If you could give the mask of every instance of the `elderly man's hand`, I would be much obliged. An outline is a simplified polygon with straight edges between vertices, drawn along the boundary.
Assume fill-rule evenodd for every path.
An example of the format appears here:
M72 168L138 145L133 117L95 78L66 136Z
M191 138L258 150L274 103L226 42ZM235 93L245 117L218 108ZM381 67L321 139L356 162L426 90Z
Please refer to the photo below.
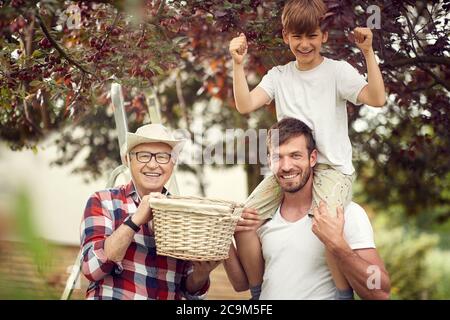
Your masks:
M313 209L313 213L314 213L312 229L313 233L322 241L327 248L330 248L342 245L345 241L343 234L344 226L344 214L342 206L337 208L337 213L336 217L329 215L327 207L324 202L321 201L319 207Z
M235 229L235 232L247 231L256 230L261 224L257 210L250 208L244 208L240 220L239 220Z
M189 275L188 286L192 288L193 286L196 290L189 290L192 292L196 291L207 282L210 274L222 261L193 261L193 272Z
M149 222L149 221L153 219L153 215L150 206L148 199L149 201L149 195L145 195L147 196L142 197L141 201L138 207L136 212L133 216L132 219L135 224L139 226Z
M207 277L222 261L193 261L192 263L194 268L193 273L200 275L202 275Z
M132 219L135 224L139 226L143 225L143 224L147 223L153 219L153 214L149 203L149 199L153 197L154 198L166 198L166 196L158 192L153 192L148 195L146 195L142 198L138 208Z

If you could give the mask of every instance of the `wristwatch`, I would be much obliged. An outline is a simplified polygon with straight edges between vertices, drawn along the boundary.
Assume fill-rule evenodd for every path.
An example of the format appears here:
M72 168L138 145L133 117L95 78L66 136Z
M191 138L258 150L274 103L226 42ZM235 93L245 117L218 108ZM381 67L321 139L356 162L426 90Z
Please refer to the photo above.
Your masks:
M138 227L132 220L130 215L129 217L125 219L124 224L128 226L133 230L136 232L138 232L140 229L139 225Z

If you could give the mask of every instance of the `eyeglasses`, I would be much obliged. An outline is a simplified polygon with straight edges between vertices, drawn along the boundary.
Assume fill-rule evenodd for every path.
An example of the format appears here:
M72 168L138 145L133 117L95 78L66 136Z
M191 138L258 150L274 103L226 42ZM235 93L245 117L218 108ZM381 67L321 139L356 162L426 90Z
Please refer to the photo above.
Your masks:
M130 152L130 155L135 155L137 161L143 163L147 163L151 162L152 158L155 157L156 162L160 164L166 164L170 161L171 157L171 154L164 152L153 153L144 151L140 152Z

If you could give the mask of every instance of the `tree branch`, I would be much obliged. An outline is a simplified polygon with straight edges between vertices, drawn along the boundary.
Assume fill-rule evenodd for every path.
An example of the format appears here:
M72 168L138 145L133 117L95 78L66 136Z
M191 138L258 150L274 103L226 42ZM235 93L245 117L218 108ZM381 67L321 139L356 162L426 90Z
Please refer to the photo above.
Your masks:
M42 132L40 128L35 124L30 116L27 103L26 100L25 96L22 101L23 101L23 107L24 111L25 119L29 125L33 128L38 135L42 135Z
M165 0L161 0L161 2L160 2L156 16L158 17L158 21L163 11L165 4L166 1Z
M191 130L191 125L189 116L187 111L187 107L183 94L182 90L181 79L180 70L178 70L176 76L176 92L179 103L180 106L183 112L183 115L185 119L186 125L186 127L190 134L193 135L193 133Z
M106 35L101 45L100 50L102 49L109 37L112 31L117 23L119 19L120 13L118 9L117 12L117 13L112 24L109 28L109 30Z
M161 1L159 4L159 6L155 16L151 19L149 21L150 24L154 25L163 36L168 42L170 40L165 31L160 25L161 18L166 2L165 0L161 0Z
M410 18L409 20L408 11L407 9L404 5L403 8L404 16L407 22L408 28L412 37L411 40L411 47L416 56L419 56L419 54L418 54L414 44L414 39L417 43L417 44L422 51L423 52L425 51L421 45L421 44L417 36L417 34L414 30L414 26L412 24Z
M421 91L425 90L425 91L430 89L439 84L438 83L437 81L433 81L432 84L424 86L418 86L414 88L412 88L412 91Z
M419 65L418 66L419 68L424 71L432 77L436 82L440 84L449 91L450 91L450 82L448 81L446 81L440 78L434 73L428 69L423 67Z
M25 51L27 56L31 56L33 52L33 41L35 29L34 27L35 23L35 17L33 14L31 18L31 23L25 29L25 46L26 50Z
M403 58L391 61L387 61L383 63L384 66L397 67L412 65L416 65L420 63L425 64L433 64L449 66L450 68L450 58L445 57L431 56L418 56L420 57L408 58Z
M187 108L187 105L183 94L180 70L178 70L176 76L176 92L180 107L182 109L186 124L186 128L192 138L196 137L194 133L191 129L191 123ZM206 183L204 177L204 166L199 166L197 165L193 167L187 165L184 167L189 169L187 170L191 172L196 176L199 184L199 191L202 197L206 196ZM203 150L203 145L202 148Z
M73 106L80 95L83 88L84 83L85 79L85 74L83 73L81 73L81 78L79 86L76 93L70 102L67 104L66 109L64 113L64 117L68 116L67 115L67 114L72 107Z
M97 76L83 67L82 65L70 57L68 55L59 45L53 38L50 34L49 31L45 25L41 16L39 12L37 10L36 15L36 17L41 28L44 34L50 42L54 48L58 51L59 55L71 64L75 66L81 71L85 73L89 74L97 78Z

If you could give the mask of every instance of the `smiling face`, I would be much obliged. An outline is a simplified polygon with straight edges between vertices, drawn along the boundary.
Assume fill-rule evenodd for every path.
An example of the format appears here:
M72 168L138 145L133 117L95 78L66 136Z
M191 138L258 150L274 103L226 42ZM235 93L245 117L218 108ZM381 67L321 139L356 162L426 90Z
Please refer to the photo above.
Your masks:
M288 32L283 29L283 38L285 43L289 45L291 51L294 55L296 57L297 65L300 70L309 70L315 67L321 63L323 59L320 53L322 45L327 41L328 37L328 32L322 32L318 26L315 31L302 34L299 34L295 32Z
M307 142L304 135L300 135L291 138L278 147L270 151L270 163L271 169L281 188L285 192L294 193L300 190L308 183L312 183L312 178L313 168L316 163L317 157L317 151L314 149L309 156L308 153Z
M165 153L169 154L172 152L172 148L167 144L157 142L159 143L147 143L138 145L131 150L130 162L130 168L134 181L136 187L141 197L152 192L161 192L164 186L171 176L175 164L172 158L165 164L157 163L155 156L152 156L151 161L147 163L138 162L136 154L138 152Z

